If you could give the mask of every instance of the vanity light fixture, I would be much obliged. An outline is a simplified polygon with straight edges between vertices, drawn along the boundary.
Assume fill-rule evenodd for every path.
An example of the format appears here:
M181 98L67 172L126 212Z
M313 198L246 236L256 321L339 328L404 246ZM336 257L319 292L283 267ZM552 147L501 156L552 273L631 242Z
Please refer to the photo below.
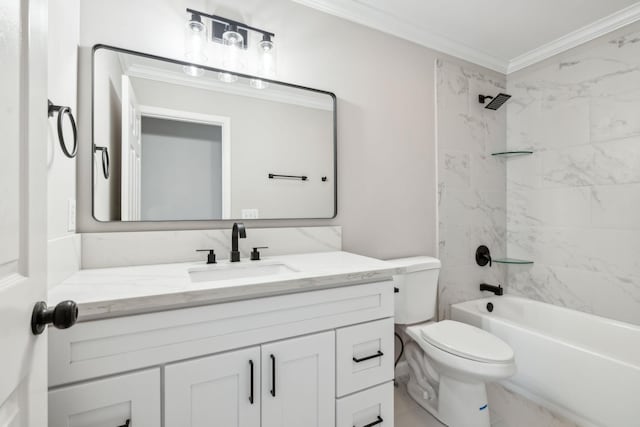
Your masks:
M250 40L250 34L257 33L262 37L257 44L257 51L258 59L256 63L256 74L261 77L271 78L275 77L274 33L223 17L187 8L186 10L189 16L187 23L188 32L187 37L187 60L201 64L207 60L204 54L204 48L207 41L217 42L225 45L222 63L223 68L234 70L242 68L241 60L244 55L240 52L247 51ZM231 83L237 81L237 76L229 72L220 72L217 77L222 81ZM205 71L195 66L184 66L184 72L190 75L200 75ZM259 79L252 79L250 83L253 88L262 89L268 87L268 83ZM211 38L208 38L205 20L210 20Z
M206 27L203 23L200 15L193 13L186 25L185 36L185 41L186 59L191 62L198 63L206 63L207 59L206 55L204 53L204 49L207 39L207 34ZM186 65L182 67L185 74L196 77L202 76L204 73L204 69L193 65Z

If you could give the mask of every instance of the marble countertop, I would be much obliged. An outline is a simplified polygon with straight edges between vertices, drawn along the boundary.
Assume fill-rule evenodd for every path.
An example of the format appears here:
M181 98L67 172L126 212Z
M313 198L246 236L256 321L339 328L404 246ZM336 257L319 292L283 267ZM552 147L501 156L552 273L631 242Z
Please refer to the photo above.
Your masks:
M243 260L234 267L283 263L295 271L271 275L211 281L191 282L189 271L205 268L222 268L229 267L228 259L209 266L201 262L195 262L81 270L57 286L49 290L49 306L64 300L75 300L79 307L79 321L86 321L231 301L322 289L391 279L392 275L400 273L402 269L384 261L344 252L324 252L318 253L265 257L260 261Z

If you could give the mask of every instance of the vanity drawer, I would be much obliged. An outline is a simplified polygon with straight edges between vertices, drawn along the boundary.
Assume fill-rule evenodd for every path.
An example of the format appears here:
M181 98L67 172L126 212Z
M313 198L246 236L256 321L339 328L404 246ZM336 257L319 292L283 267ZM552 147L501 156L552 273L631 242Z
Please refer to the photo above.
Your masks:
M386 383L337 400L336 403L336 427L361 427L374 425L381 427L393 427L394 423L394 408L393 401L394 397L393 382L391 381Z
M370 322L349 327L338 329L336 336L336 353L337 397L343 396L393 379L394 371L393 367L394 359L394 328L393 317L381 320Z

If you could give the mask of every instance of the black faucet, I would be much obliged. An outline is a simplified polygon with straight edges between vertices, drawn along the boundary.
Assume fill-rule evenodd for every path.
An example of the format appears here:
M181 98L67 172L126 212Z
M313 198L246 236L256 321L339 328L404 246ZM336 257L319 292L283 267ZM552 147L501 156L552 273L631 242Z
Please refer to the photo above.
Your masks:
M246 238L246 231L245 227L243 223L234 223L232 230L232 249L230 255L230 262L240 262L240 253L238 249L238 238Z
M499 296L503 295L504 290L500 285L496 286L490 285L483 283L481 284L480 285L480 291L488 291L492 292L496 295Z

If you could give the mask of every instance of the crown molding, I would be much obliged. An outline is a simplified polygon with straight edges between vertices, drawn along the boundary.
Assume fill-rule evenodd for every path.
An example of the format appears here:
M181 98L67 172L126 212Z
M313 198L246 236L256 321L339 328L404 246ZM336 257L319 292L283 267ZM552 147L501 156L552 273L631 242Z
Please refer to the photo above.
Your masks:
M517 71L590 41L637 21L640 20L640 2L639 2L592 23L557 39L541 46L515 58L510 61L507 70L507 74Z
M357 2L342 2L338 5L336 1L316 0L292 0L297 3L359 24L415 43L463 60L468 61L501 73L505 74L509 64L507 60L500 59L460 43L428 31L402 19L370 6Z
M640 20L640 2L621 10L519 56L509 60L504 60L439 35L430 32L398 17L357 1L339 2L328 0L292 0L297 3L398 37L455 57L465 60L501 73L508 74L522 69L580 45L632 23Z

